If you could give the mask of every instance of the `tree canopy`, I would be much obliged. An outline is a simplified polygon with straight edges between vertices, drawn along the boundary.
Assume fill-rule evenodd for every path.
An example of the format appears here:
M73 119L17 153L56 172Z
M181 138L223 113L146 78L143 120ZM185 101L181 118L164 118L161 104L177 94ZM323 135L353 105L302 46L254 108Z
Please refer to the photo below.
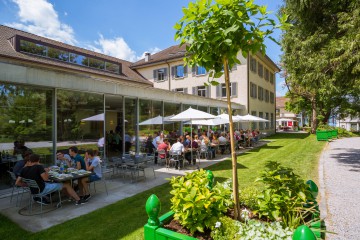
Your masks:
M240 51L245 58L250 53L265 52L265 48L264 39L270 36L274 29L283 25L276 25L276 21L268 17L268 13L265 6L260 6L255 4L250 0L197 0L199 1L189 3L188 8L183 8L184 17L175 25L176 32L175 39L180 40L181 44L187 44L186 48L187 52L185 62L191 66L196 65L205 67L207 71L211 72L210 77L220 77L224 72L230 125L231 150L232 156L233 187L235 207L235 217L239 218L240 208L238 197L238 190L237 167L237 161L234 142L231 101L230 100L230 87L229 70L235 63L240 63L237 56ZM279 18L280 23L285 23L287 16ZM210 83L216 85L217 81L210 81Z
M359 114L359 102L360 84L359 80L360 72L360 20L359 15L360 7L358 1L354 0L285 0L285 4L281 10L288 15L292 27L283 33L282 44L284 52L282 58L283 65L286 72L286 84L289 90L288 95L292 101L289 105L290 110L299 111L300 107L312 110L312 126L314 132L319 120L326 122L331 113L342 114Z

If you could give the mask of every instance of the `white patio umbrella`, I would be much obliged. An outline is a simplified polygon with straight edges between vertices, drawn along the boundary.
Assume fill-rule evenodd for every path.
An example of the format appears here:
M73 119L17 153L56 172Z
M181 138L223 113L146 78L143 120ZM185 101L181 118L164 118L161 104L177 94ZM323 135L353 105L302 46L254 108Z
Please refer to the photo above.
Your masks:
M229 121L229 115L227 114L221 114L216 117L220 118L225 119ZM241 119L237 116L232 116L233 123L234 122L239 122L240 120Z
M189 121L189 122L191 126L191 137L192 135L192 121L195 120L202 120L213 119L217 117L213 115L199 110L193 109L190 106L189 109L186 110L170 118L171 121ZM191 144L191 160L193 156L192 149L192 142Z
M145 120L145 121L139 123L139 125L156 125L167 124L172 123L172 122L168 120L174 116L174 115L163 117L159 115L159 116Z
M195 125L196 125L213 126L225 124L228 124L229 122L229 120L228 119L220 118L213 118L215 119L201 120L192 120L191 123ZM190 121L186 122L184 123L186 124L190 124Z
M100 113L102 114L98 114L87 118L82 119L81 121L104 121L105 117L104 119L104 113Z
M240 122L269 122L269 120L255 116L248 114L244 116L237 115L236 117L239 119Z
M250 126L252 122L269 122L269 120L255 116L251 115L252 114L248 114L244 116L237 115L236 117L239 119L239 122L245 122L250 123Z

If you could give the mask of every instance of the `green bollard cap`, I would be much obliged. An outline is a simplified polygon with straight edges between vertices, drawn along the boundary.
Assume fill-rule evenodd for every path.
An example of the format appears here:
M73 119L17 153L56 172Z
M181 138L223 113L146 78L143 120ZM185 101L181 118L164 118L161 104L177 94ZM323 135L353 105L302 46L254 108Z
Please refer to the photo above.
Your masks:
M206 169L207 175L207 179L209 180L208 187L210 190L212 189L214 181L214 176L212 172L213 171L207 170Z
M148 224L151 226L159 226L160 224L160 222L158 216L161 208L161 204L159 199L158 198L155 194L152 194L147 200L145 208L149 218L148 220Z
M316 240L316 236L315 235L311 229L305 225L301 225L294 231L293 238L291 239L296 240Z

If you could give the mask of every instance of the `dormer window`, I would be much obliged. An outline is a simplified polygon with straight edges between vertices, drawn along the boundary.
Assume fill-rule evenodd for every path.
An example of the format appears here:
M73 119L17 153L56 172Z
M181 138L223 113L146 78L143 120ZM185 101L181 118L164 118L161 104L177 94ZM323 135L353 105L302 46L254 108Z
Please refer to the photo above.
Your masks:
M97 57L89 56L70 50L65 49L61 47L55 46L32 39L24 38L26 37L16 36L16 51L43 57L68 63L90 68L101 70L118 74L121 74L121 64L113 62L103 59Z

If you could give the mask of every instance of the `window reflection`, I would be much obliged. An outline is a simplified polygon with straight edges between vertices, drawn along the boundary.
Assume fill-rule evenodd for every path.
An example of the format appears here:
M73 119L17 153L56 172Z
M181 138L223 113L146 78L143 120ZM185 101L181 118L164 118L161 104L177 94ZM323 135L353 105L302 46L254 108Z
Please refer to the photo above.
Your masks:
M102 114L104 111L103 95L83 92L64 90L57 90L57 135L58 149L68 149L69 146L73 145L77 145L79 149L83 151L89 148L94 149L98 149L97 144L98 140L103 136L104 122L104 118Z
M136 139L137 132L136 127L137 127L136 110L136 104L137 100L135 99L129 98L125 98L125 106L126 106L124 110L125 112L125 120L126 118L125 125L124 141L125 143L125 152L133 151L137 151L136 147L137 143L136 145L138 139Z
M56 59L63 61L69 61L69 53L66 51L61 50L50 47L48 49L48 57Z
M0 179L0 189L8 187L8 180L6 171L11 170L17 160L22 158L20 151L15 151L15 142L24 142L23 145L40 155L42 163L47 164L52 163L52 126L53 90L44 88L34 87L4 83L0 82L0 152L3 153L0 162L0 175L5 177Z
M181 111L181 104L177 103L173 103L165 102L164 105L164 115L167 116L179 114ZM169 134L170 134L170 136L174 135L175 132L177 136L180 134L180 127L181 123L179 122L172 122L174 123L166 124L164 126L164 131ZM174 143L174 141L175 140L171 139L172 143ZM172 138L174 137L169 137Z
M139 123L146 121L159 116L164 117L162 114L162 103L161 101L157 101L144 99L140 99L139 106ZM143 142L149 135L153 135L155 131L160 131L164 128L161 126L163 125L158 122L153 122L156 124L153 124L139 125L139 131L140 141Z
M74 63L79 65L88 66L88 58L85 57L85 56L73 53L70 53L70 63Z

